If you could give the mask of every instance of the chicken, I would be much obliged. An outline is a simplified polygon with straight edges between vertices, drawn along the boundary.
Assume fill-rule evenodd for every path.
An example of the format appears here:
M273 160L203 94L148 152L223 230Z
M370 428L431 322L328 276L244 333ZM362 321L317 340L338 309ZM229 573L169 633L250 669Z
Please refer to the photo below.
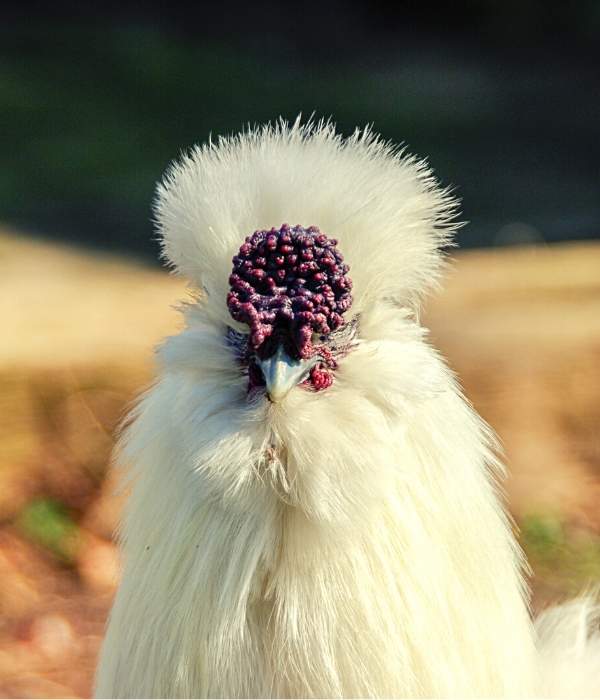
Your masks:
M191 151L170 168L158 190L155 211L165 259L192 283L196 293L184 307L185 329L158 348L159 376L128 419L119 444L119 459L130 467L131 493L120 535L125 569L111 615L98 669L96 694L100 697L525 697L541 691L545 663L556 669L567 619L573 622L570 639L586 633L598 610L590 604L581 623L581 603L535 630L529 612L523 558L498 492L502 471L493 434L464 398L453 374L430 344L418 318L421 299L437 282L444 263L442 251L458 226L456 201L438 185L427 165L387 144L366 129L344 140L330 123L262 127ZM579 662L599 642L581 643ZM555 679L543 692L563 692Z

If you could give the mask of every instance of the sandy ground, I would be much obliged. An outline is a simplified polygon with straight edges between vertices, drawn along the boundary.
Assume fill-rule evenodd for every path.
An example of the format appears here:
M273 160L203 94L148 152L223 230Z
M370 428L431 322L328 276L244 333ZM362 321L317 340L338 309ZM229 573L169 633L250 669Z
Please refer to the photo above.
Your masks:
M35 241L8 232L0 233L0 310L5 331L0 349L0 697L82 697L88 694L105 618L118 576L118 562L111 538L122 500L114 496L115 482L107 473L114 431L128 404L153 374L153 345L180 326L173 306L187 295L184 283L162 272L130 261ZM573 244L564 246L460 253L454 257L443 291L429 301L424 318L433 339L459 375L469 398L502 437L509 469L506 491L511 511L522 528L523 542L534 567L533 587L535 608L600 578L600 509L600 244Z
M509 249L461 253L450 270L444 291L429 302L425 323L432 329L432 341L440 347L461 379L468 397L501 436L510 470L507 487L511 508L519 517L536 510L556 512L584 526L600 526L600 387L600 244L583 243L541 248Z

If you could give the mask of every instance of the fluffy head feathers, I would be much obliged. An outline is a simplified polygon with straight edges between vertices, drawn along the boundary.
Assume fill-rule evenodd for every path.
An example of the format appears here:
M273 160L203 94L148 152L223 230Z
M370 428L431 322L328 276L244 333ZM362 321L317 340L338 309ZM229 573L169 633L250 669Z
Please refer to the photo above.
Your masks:
M434 284L441 264L440 248L448 243L455 228L455 201L438 186L427 165L385 143L367 128L344 140L330 123L300 125L299 119L291 126L282 122L192 149L171 167L158 189L155 211L165 257L174 268L207 293L210 310L225 323L232 323L226 303L232 259L247 236L255 231L279 227L286 221L307 227L313 225L337 240L352 271L354 313L363 313L374 299L390 299L404 306L416 306L421 295Z

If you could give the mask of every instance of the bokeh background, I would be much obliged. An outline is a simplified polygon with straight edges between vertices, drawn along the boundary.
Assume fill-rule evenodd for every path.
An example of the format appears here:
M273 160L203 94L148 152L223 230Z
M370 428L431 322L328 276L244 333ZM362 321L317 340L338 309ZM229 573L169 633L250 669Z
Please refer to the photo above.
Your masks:
M0 313L0 697L87 697L102 631L119 573L113 534L123 500L109 467L115 427L133 398L152 378L152 346L180 324L172 305L186 294L184 283L160 269L151 221L152 188L170 160L191 144L277 117L332 116L345 134L369 122L386 137L429 159L440 179L462 198L465 221L444 291L428 302L425 321L477 408L501 435L508 463L507 498L531 566L534 610L600 581L600 56L600 4L594 0L571 3L514 0L447 3L442 9L420 3L345 2L168 4L104 2L95 10L73 3L4 3L0 31Z

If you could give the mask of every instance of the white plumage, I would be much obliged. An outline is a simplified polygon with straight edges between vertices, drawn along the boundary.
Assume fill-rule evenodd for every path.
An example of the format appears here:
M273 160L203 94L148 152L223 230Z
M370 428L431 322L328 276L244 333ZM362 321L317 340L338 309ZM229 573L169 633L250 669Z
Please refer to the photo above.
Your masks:
M156 214L167 260L199 290L198 300L185 308L186 330L161 345L159 378L138 404L121 440L120 458L131 467L132 491L121 533L125 568L102 651L96 694L101 697L331 697L335 696L524 697L541 690L544 658L555 669L561 654L561 624L541 623L547 652L536 651L521 554L498 495L496 481L502 474L490 431L463 398L454 377L427 340L418 320L419 301L438 278L444 247L455 229L455 200L439 188L426 164L398 152L365 130L344 141L330 125L280 124L195 149L170 169L158 192ZM297 386L281 402L269 403L263 392L248 394L248 379L226 339L226 329L249 330L231 318L226 302L232 258L248 234L284 223L314 225L338 240L354 283L352 313L360 315L358 346L339 362L332 387L318 393ZM579 645L577 668L582 672L595 641ZM561 694L570 688L568 669L547 690ZM572 631L586 636L589 618ZM557 616L573 620L581 606ZM580 687L589 695L593 676Z

